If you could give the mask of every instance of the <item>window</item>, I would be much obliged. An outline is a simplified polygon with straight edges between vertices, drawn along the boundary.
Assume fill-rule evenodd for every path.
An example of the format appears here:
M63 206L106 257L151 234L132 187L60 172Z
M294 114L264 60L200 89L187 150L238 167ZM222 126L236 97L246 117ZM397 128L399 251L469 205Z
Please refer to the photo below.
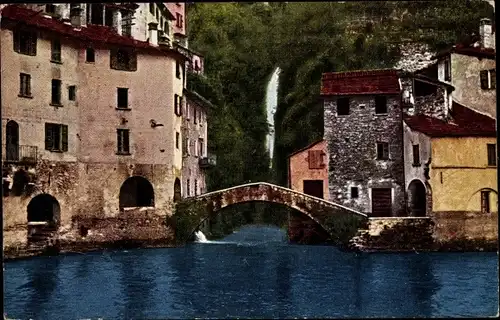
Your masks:
M168 35L169 33L168 22L166 21L165 20L163 30L165 35Z
M489 166L496 166L496 144L488 144L487 147L488 165Z
M199 111L199 120L200 126L203 126L203 120L202 122L203 118L203 112L201 111Z
M349 105L350 103L349 98L345 97L343 98L338 98L337 101L337 115L348 115L349 113Z
M413 154L413 165L415 166L419 166L420 164L419 146L420 145L417 144L413 145L412 156Z
M53 39L51 42L51 61L54 62L61 62L61 44L59 39Z
M190 118L190 105L187 101L185 107L186 113L185 111L186 119L187 120L191 119Z
M486 213L490 213L490 191L481 191L481 212Z
M117 154L122 154L126 155L130 154L129 143L129 130L127 129L117 129Z
M68 100L73 101L77 100L76 99L76 86L73 85L68 87Z
M447 57L444 61L444 80L449 82L450 80L451 82L451 61L450 57Z
M159 10L160 9L156 8L156 12L155 16L158 21L160 15L159 14Z
M20 89L19 96L26 97L31 97L31 77L29 74L21 73L20 74Z
M125 13L122 17L122 35L124 36L131 37L132 27L133 14L129 12L127 13Z
M30 31L20 30L16 30L18 31L14 31L14 51L22 54L36 56L37 37L36 32Z
M179 28L183 28L183 17L180 13L176 13L176 26Z
M117 108L120 109L128 109L128 88L117 88Z
M377 145L377 160L388 160L389 158L389 144L385 142L378 142Z
M484 70L480 71L480 80L481 88L484 89L495 89L496 87L496 72L495 68L490 70Z
M354 199L358 198L359 196L359 192L358 187L351 187L351 198Z
M194 105L193 107L193 114L194 124L197 124L197 109Z
M50 14L54 14L56 13L56 9L55 5L51 4L47 4L46 6L45 4L45 12Z
M61 124L45 123L45 149L51 151L60 152L64 152L68 151L68 126Z
M54 105L60 106L61 104L61 80L55 79L53 79L52 82L52 89L51 100L51 104Z
M110 65L112 69L126 71L137 71L137 56L135 52L131 50L121 49L111 49L110 52Z
M181 79L181 65L179 61L177 61L176 64L176 77L179 79Z
M375 99L375 113L378 114L386 114L387 112L387 98L384 96L376 96Z
M90 63L94 63L95 61L95 52L93 48L87 48L86 51L86 62Z
M181 116L182 114L182 104L183 100L182 96L175 94L174 97L174 111L177 116Z
M324 153L320 150L312 150L308 151L308 157L309 169L320 169L325 167L323 159Z
M190 196L190 179L187 179L186 185L187 195L188 196Z
M104 24L104 5L99 3L94 3L90 4L90 20L86 20L91 22L89 24L102 25Z
M153 3L149 3L149 11L152 15L153 14L155 13L155 4Z
M197 179L195 179L194 190L194 196L197 196L198 183Z
M198 144L199 152L198 150L199 157L203 157L204 155L204 140L201 138L199 138L199 142Z
M176 132L176 141L175 139L176 148L179 149L179 144L180 136L179 132Z
M183 154L187 156L190 155L190 140L189 138L185 138L184 141L183 150Z

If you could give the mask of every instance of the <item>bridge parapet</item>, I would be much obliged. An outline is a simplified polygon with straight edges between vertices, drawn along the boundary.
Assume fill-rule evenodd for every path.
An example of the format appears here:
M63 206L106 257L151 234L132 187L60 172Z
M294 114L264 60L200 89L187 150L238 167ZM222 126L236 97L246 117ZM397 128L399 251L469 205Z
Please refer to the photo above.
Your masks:
M330 236L332 241L343 244L347 244L348 240L354 236L359 228L368 222L368 216L360 212L341 205L283 187L264 182L257 182L233 187L200 195L191 199L205 204L207 209L207 214L205 218L200 221L198 225L193 226L193 231L210 215L214 212L234 204L256 201L269 202L285 205L302 213L314 221L326 231Z

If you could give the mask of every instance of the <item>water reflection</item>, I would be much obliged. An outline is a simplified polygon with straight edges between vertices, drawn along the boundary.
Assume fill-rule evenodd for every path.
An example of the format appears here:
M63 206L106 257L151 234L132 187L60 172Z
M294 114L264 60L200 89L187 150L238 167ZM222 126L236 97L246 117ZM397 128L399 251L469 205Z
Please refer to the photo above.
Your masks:
M32 318L38 319L42 319L46 318L44 311L45 306L48 305L58 285L58 275L60 263L60 259L53 259L46 257L39 258L36 268L30 268L27 273L28 282L17 289L22 291L27 290L29 291L24 310L26 310L25 314Z

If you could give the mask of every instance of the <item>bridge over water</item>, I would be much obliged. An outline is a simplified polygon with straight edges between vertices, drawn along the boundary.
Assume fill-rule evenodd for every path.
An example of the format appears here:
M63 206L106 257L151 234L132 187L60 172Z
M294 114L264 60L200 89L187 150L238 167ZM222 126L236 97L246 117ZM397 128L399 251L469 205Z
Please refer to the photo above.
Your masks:
M264 182L256 182L232 187L207 193L187 199L202 205L204 209L205 213L200 215L198 219L193 220L191 228L191 234L195 232L205 220L218 214L219 210L237 204L257 201L260 202L267 202L280 204L296 210L306 217L311 220L324 231L328 234L329 239L325 239L341 245L346 244L348 240L354 236L358 229L364 227L368 221L367 215L339 204L276 185ZM289 220L289 227L291 227Z

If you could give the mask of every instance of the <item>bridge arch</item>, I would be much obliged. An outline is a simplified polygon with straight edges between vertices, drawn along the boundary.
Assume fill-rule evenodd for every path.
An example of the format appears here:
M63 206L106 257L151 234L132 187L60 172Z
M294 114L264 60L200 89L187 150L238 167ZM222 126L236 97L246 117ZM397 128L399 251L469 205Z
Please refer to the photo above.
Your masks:
M339 225L347 222L343 219L347 216L355 217L361 220L367 220L368 216L365 214L332 202L293 190L263 182L259 182L234 187L204 194L193 198L204 203L208 210L209 214L203 218L199 222L193 229L191 234L195 232L199 227L211 214L230 206L237 204L252 202L269 202L284 205L297 211L308 217L328 233L332 233L332 229L331 220L337 220Z

